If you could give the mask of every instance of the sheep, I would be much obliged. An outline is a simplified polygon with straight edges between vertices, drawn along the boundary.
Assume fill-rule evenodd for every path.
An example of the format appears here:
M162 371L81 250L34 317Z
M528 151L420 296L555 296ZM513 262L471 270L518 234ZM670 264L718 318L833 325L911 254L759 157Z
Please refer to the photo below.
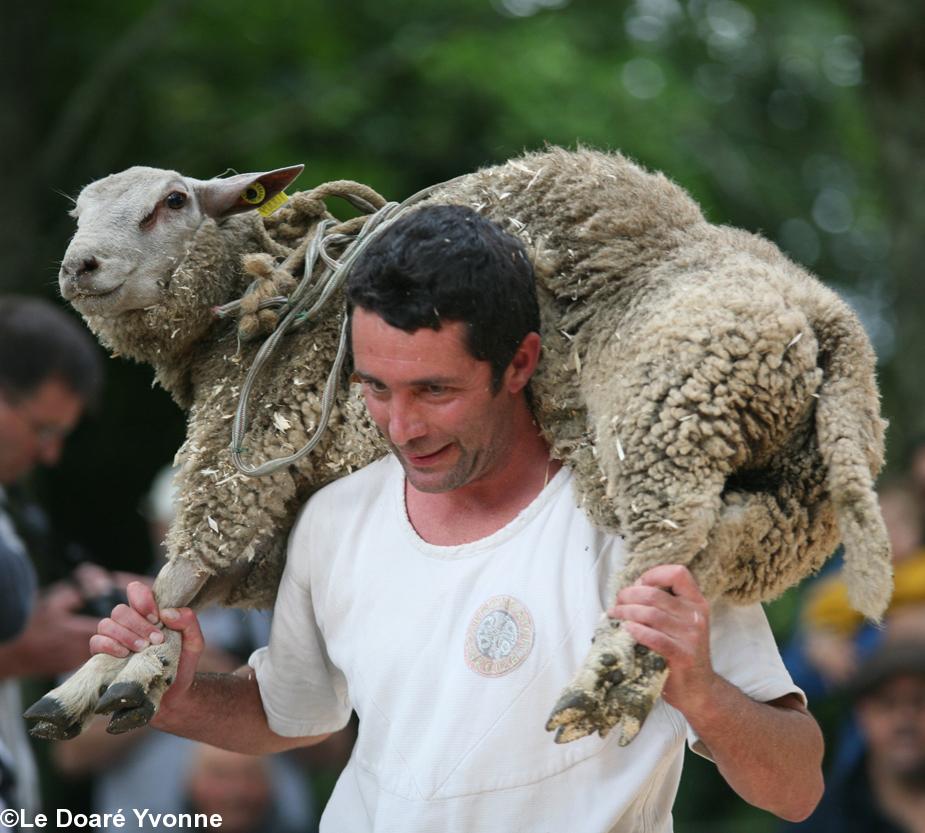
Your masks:
M168 562L155 579L154 592L164 605L271 607L282 570L286 535L308 494L331 480L378 458L387 450L365 410L357 387L340 389L327 428L313 454L297 465L251 482L234 467L228 448L232 419L245 377L259 348L259 339L239 340L275 326L276 310L261 307L261 289L282 258L287 269L297 270L305 258L306 232L329 218L322 197L338 191L338 183L297 195L266 221L252 209L270 203L301 171L301 167L199 182L172 171L135 167L92 183L81 192L73 209L79 226L65 253L59 277L60 290L110 352L154 365L157 380L189 414L187 436L176 457L177 518L167 536ZM165 642L123 661L99 654L26 712L35 736L62 739L77 735L97 711L114 713L109 730L124 731L147 722L175 673L179 643L167 630ZM343 312L330 312L314 326L297 328L284 342L254 386L252 423L241 452L247 460L258 462L302 446L320 420L325 377L338 343ZM215 315L215 307L242 297L243 316L237 330ZM367 190L354 187L347 195L372 211L362 197Z
M535 413L554 456L573 468L582 506L596 525L624 536L629 554L624 569L611 580L610 597L656 563L687 564L707 598L747 603L771 599L819 568L843 539L852 604L873 620L881 616L890 595L889 547L872 486L883 461L883 433L871 346L855 316L836 295L757 235L708 223L689 195L662 175L648 172L617 153L550 148L437 185L412 211L437 203L467 204L524 241L535 265L542 317L543 357L532 384ZM151 169L132 169L88 186L76 203L80 226L62 265L61 290L110 349L155 365L158 380L190 414L188 439L179 452L181 513L167 541L171 560L154 584L161 605L267 602L278 574L283 542L299 502L324 483L384 453L355 388L340 387L330 427L313 455L262 480L244 480L230 464L228 423L261 334L276 327L275 313L261 302L292 291L291 271L301 263L297 232L328 219L317 190L295 195L291 204L263 223L252 214L224 215L249 207L242 195L258 181L268 201L290 173L202 182ZM616 730L621 745L633 740L668 674L662 658L634 643L627 631L603 615L586 660L553 708L546 725L559 743ZM99 656L28 711L36 735L65 738L78 732L93 712L114 712L109 730L119 732L148 720L175 671L177 641L169 632L166 641L123 661ZM285 340L257 394L263 404L246 439L252 454L262 458L298 446L317 422L323 370L332 360L343 303L336 312ZM191 216L158 256L143 230L107 245L115 220L168 225L183 210ZM256 275L241 303L248 307L237 333L211 318L208 309L239 297ZM107 262L134 248L146 252L148 274L125 280L126 265ZM188 195L183 207L168 202L176 191ZM382 199L367 193L364 202L378 208ZM270 258L289 258L278 269Z

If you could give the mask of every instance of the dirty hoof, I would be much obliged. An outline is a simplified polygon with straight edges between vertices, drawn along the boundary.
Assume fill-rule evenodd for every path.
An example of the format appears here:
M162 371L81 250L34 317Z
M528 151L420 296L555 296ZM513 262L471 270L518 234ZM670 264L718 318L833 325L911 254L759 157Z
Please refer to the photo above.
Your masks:
M46 695L27 709L23 716L30 723L29 732L32 737L49 740L68 740L80 734L83 725L82 720L66 712L59 701Z
M136 682L118 682L109 686L98 702L95 710L97 714L109 714L118 710L139 708L150 702L140 684Z
M37 739L58 741L61 740L69 740L79 735L83 726L79 723L75 723L64 726L44 720L38 720L29 727L29 735Z
M556 731L554 739L556 743L567 743L588 735L598 730L600 721L599 703L586 692L566 689L557 702L546 724L546 731Z
M662 657L640 645L615 621L607 620L598 627L589 653L582 667L559 698L546 725L547 731L555 731L556 743L568 743L596 732L603 738L616 729L620 746L628 745L638 733L662 689L667 673L665 661Z
M113 713L106 730L110 734L121 734L147 725L154 715L155 711L154 703L147 699L138 707L118 709Z

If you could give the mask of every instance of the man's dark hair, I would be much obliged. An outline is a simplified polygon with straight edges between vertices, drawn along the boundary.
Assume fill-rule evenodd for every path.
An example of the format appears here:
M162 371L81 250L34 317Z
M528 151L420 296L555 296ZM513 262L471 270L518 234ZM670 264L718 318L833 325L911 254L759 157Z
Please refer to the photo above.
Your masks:
M395 222L372 241L351 272L346 287L349 308L360 307L381 317L390 325L410 333L425 326L438 331L442 322L460 321L468 327L468 350L476 359L490 362L494 392L500 388L501 379L524 337L531 332L539 332L540 320L533 268L522 243L471 209L461 206L439 205L422 208Z
M28 396L49 379L58 378L89 406L96 404L102 386L103 370L98 348L86 330L62 310L42 299L18 296L0 296L0 393L15 401Z

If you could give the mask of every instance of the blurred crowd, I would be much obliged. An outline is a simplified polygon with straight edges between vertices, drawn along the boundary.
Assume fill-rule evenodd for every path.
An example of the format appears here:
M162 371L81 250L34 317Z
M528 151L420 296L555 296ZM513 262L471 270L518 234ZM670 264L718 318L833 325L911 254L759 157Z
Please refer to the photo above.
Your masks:
M309 833L316 829L322 803L350 754L356 727L350 726L319 746L282 755L257 757L225 751L145 728L119 735L108 735L104 719L95 720L79 737L52 745L41 797L36 759L22 719L21 682L40 678L44 685L73 671L89 657L88 642L99 620L124 598L124 588L130 580L152 581L164 558L162 542L174 514L173 471L167 466L155 476L142 509L150 530L152 558L150 576L106 570L77 548L58 554L67 564L65 578L40 589L33 558L51 546L49 522L25 487L35 467L57 464L66 439L85 411L98 405L102 387L102 366L97 346L81 325L54 305L38 299L0 296L0 808L21 810L26 821L40 809L66 808L81 813L123 813L126 831L141 828L132 808L153 814L187 812L222 816L222 829L236 833ZM209 646L199 668L208 671L233 671L269 638L269 613L215 609L204 612L200 620ZM0 822L1 833L17 830Z
M839 706L839 719L829 734L829 762L824 799L815 813L804 822L784 829L804 833L917 833L925 832L925 436L914 441L904 459L902 475L884 481L879 490L881 510L889 535L894 566L895 592L882 624L867 622L851 608L846 588L837 571L839 558L807 587L797 632L783 655L796 681L809 696L811 707L820 708L833 699Z

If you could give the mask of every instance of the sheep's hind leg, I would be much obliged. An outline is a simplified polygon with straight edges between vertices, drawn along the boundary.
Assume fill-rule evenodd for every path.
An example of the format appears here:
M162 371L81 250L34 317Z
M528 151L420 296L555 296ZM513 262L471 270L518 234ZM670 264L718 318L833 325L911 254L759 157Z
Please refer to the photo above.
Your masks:
M617 729L620 746L627 745L638 733L661 691L668 673L665 659L636 642L619 622L604 615L595 632L591 649L584 663L557 701L546 725L547 731L555 731L556 743L566 743L597 732L604 738L613 729Z
M566 743L596 732L603 738L616 728L621 747L629 744L638 733L661 692L668 674L667 663L662 656L635 641L618 620L611 619L604 613L597 627L590 650L581 667L559 698L546 725L547 730L556 732L556 743ZM688 553L702 551L707 539L707 532L715 515L713 507L716 501L710 489L690 499L679 516L688 518L685 526L666 534L652 534L639 542L633 552L634 569L614 576L607 597L615 600L617 588L627 586L649 568L660 563L692 564Z
M555 742L566 743L596 732L603 738L616 728L620 746L629 744L639 731L663 688L668 672L664 658L635 641L619 621L609 619L605 613L596 629L591 648L580 669L560 696L546 725L547 730L556 732ZM669 507L650 507L635 520L629 537L634 543L626 570L613 578L607 597L614 600L618 588L629 585L650 567L667 563L691 564L694 555L704 549L719 506L719 478L714 478L716 482L703 484L700 490L691 490L683 500L678 499ZM659 518L679 518L673 527L661 528Z
M750 446L743 441L733 394L728 389L736 379L747 388L754 370L744 361L741 368L720 351L713 355L711 344L725 339L708 337L722 324L737 333L738 319L731 311L717 324L713 300L704 296L703 321L691 319L690 297L677 297L677 311L695 337L682 341L662 328L639 324L633 337L635 352L625 353L622 342L604 335L588 344L581 386L594 436L598 473L592 466L579 486L585 494L595 495L595 478L602 474L629 551L623 572L611 585L607 597L613 601L617 589L627 586L650 568L668 563L690 566L704 550L722 507L722 492L727 474L745 463ZM597 629L591 651L553 709L547 727L561 744L597 731L602 737L616 728L622 746L632 741L662 690L668 671L665 659L635 642L625 627L604 617ZM711 559L723 561L719 554L710 552ZM639 356L655 357L640 363Z
M92 657L76 672L59 686L42 697L23 714L30 725L29 732L34 737L49 740L66 740L77 736L93 718L99 697L129 660L122 658L117 658L104 654L99 654Z

